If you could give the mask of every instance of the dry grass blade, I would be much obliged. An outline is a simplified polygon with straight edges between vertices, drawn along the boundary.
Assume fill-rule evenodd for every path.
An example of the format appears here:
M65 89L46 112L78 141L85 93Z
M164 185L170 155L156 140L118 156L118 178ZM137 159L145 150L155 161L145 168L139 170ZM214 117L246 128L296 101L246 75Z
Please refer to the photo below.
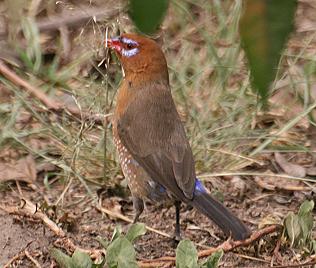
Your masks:
M100 205L99 205L95 207L100 211L110 216L124 221L129 223L133 223L133 220L119 213L109 210L105 208ZM147 230L158 234L165 237L170 238L172 238L173 237L168 234L153 228L146 225L147 226L145 226Z

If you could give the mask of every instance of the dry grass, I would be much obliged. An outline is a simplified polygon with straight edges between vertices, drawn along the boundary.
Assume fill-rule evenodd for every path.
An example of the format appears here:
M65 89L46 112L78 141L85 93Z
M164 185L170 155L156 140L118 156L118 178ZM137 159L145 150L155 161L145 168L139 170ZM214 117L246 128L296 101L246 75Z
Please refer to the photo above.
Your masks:
M293 119L285 113L291 108L298 112L312 104L312 90L314 86L315 62L313 55L315 49L314 31L293 34L290 44L284 54L273 89L277 95L280 88L288 96L295 97L288 103L280 103L280 98L272 99L270 114L262 114L257 104L257 96L252 93L249 82L249 76L243 53L240 47L238 32L238 21L241 14L241 1L185 1L173 0L163 26L162 36L164 48L168 62L173 93L179 111L183 117L195 157L198 173L235 170L253 163L245 158L265 140L270 138ZM24 41L17 44L18 50L25 67L16 69L18 74L53 98L57 98L70 105L76 105L93 113L111 113L115 104L116 89L121 78L119 69L104 51L101 45L106 29L113 35L118 29L127 29L132 32L132 27L124 12L110 21L102 22L90 21L64 37L62 31L57 34L39 34L31 16L18 20L16 24L23 23ZM8 101L1 101L0 121L3 126L0 139L2 151L12 147L21 154L33 153L39 162L46 161L56 164L61 168L58 176L64 179L74 176L104 184L104 179L115 180L120 173L112 140L110 123L101 126L90 120L79 120L66 116L57 119L51 112L40 112L41 104L35 99L29 98L26 94L2 77L1 84L13 94ZM298 141L288 134L282 142L276 143L278 150L297 149L308 151L304 138ZM298 24L305 22L306 4L301 3L298 19ZM24 114L30 114L32 118L31 122L22 126L19 122ZM41 18L43 11L56 12L48 5L42 4L42 12L36 18ZM79 8L71 3L62 5L61 9ZM282 134L298 131L292 127ZM25 6L29 14L34 14L30 6ZM17 28L12 28L10 37ZM67 50L67 45L71 47L71 51ZM260 148L259 153L265 148ZM304 127L308 127L308 121Z
M316 61L316 20L314 16L316 8L313 0L300 1L297 17L297 31L292 35L278 68L277 78L273 84L269 110L263 112L257 103L257 97L251 90L247 65L239 42L238 21L241 14L242 0L172 0L159 37L167 58L172 92L179 112L184 122L196 162L197 173L205 179L216 173L230 177L239 172L247 182L268 170L277 171L272 152L289 152L291 160L304 166L314 166L313 158L316 148L313 118L314 114ZM135 31L122 6L125 2L93 0L72 1L32 1L32 6L25 1L0 1L0 59L4 59L12 70L31 85L39 89L52 99L60 101L68 107L77 107L86 114L105 114L109 118L115 104L116 92L121 79L121 72L117 60L101 46L107 30L110 35L115 35L120 31ZM86 210L85 201L90 210L96 203L96 191L101 186L126 185L119 166L116 151L113 144L110 119L103 124L85 116L81 117L49 110L37 99L33 97L4 77L0 75L0 162L13 163L31 153L35 159L37 167L48 162L55 167L38 176L37 180L42 179L45 187L45 194L37 192L32 201L60 207L71 205L78 201L79 210ZM64 12L87 11L90 6L110 12L121 5L120 12L105 20L92 19L77 27L39 32L34 22ZM248 201L232 206L239 208L251 224L257 225L263 220L258 218L251 199L256 199L264 215L276 207L277 219L288 206L274 201L270 209L266 207L265 195L257 192ZM72 185L81 185L90 197L85 199L81 191L73 198ZM12 191L11 184L0 182L0 191ZM3 38L2 29L6 22L10 24L8 37ZM110 219L103 225L103 219L94 219L110 230ZM187 218L195 218L193 213L186 211ZM223 187L227 184L214 181L214 189L217 183ZM23 35L15 35L22 26ZM149 235L146 246L153 244ZM290 180L295 176L286 176L283 180ZM158 222L156 218L150 218L150 223ZM274 248L274 244L269 242L269 247ZM308 183L311 190L314 184ZM287 255L295 257L293 252Z

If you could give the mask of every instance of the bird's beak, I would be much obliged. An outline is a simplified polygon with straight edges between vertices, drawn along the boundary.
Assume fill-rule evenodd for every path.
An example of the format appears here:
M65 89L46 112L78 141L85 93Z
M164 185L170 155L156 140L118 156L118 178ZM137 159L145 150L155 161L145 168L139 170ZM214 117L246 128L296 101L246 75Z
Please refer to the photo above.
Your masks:
M107 39L105 42L105 47L107 47L113 49L118 52L120 52L122 49L122 45L119 38L113 38L111 39Z

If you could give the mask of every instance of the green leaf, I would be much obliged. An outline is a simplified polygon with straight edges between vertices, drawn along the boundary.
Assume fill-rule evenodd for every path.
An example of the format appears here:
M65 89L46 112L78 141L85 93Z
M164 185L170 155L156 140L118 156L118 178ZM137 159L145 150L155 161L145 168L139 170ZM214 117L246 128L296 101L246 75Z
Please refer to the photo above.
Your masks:
M197 264L198 258L197 251L193 243L189 240L182 240L179 244L176 250L176 268L197 268L198 266L198 262Z
M82 268L91 268L93 263L89 255L86 253L77 249L76 249L72 256L73 263L75 266L73 267Z
M314 206L314 202L312 199L311 201L305 200L300 207L298 214L298 215L302 217L302 216L310 214L313 210Z
M314 200L308 201L306 199L300 207L298 215L301 228L301 235L299 243L301 246L305 246L311 236L311 234L313 227L313 217L312 213L314 206Z
M115 241L122 233L122 229L120 225L116 226L112 235L111 242Z
M158 28L162 21L167 10L169 1L167 0L129 0L129 14L136 26L140 31L146 34L151 34L155 32Z
M290 245L293 246L297 240L299 236L301 231L300 228L299 217L292 212L290 212L285 219L285 225L286 231L290 240Z
M56 261L61 268L76 268L73 264L72 258L65 254L61 251L55 248L53 248L50 250L50 254Z
M128 239L132 244L136 238L137 239L140 236L144 235L146 232L146 228L144 224L142 223L135 223L137 224L133 224L129 229L126 235L125 234L126 239Z
M107 250L106 256L106 260L109 267L110 268L138 268L136 260L136 255L135 251L131 242L122 235L121 235L113 241L109 246Z
M218 251L214 252L208 259L204 266L206 268L217 268L222 257L223 257L224 253L223 249Z
M285 219L284 223L285 227L285 231L289 238L291 247L295 246L304 247L308 246L310 250L313 250L313 245L311 240L311 236L313 227L313 217L312 213L314 206L314 201L304 201L299 210L298 214L296 215L292 212L289 213Z
M312 252L310 253L316 253L316 240L312 240L311 243L311 250Z
M265 103L268 96L268 91L271 84L275 78L276 73L281 54L289 35L293 29L294 21L294 16L297 5L297 0L244 0L244 12L240 21L240 30L242 45L245 51L249 63L251 75L251 80L253 88L259 93L264 103Z
M109 244L109 242L100 237L95 238L97 239L97 240L101 245L105 250L108 246Z

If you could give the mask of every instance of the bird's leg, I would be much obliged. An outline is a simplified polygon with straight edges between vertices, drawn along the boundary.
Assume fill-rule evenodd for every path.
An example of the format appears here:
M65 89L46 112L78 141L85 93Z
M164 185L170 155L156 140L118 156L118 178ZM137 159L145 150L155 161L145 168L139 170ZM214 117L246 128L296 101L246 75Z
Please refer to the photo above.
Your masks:
M133 220L133 223L136 223L138 221L139 217L142 213L144 209L144 203L142 199L138 197L133 196L133 205L135 213Z
M181 240L180 225L180 213L181 201L176 200L174 203L176 211L176 217L175 234L175 239L176 241L180 241Z

